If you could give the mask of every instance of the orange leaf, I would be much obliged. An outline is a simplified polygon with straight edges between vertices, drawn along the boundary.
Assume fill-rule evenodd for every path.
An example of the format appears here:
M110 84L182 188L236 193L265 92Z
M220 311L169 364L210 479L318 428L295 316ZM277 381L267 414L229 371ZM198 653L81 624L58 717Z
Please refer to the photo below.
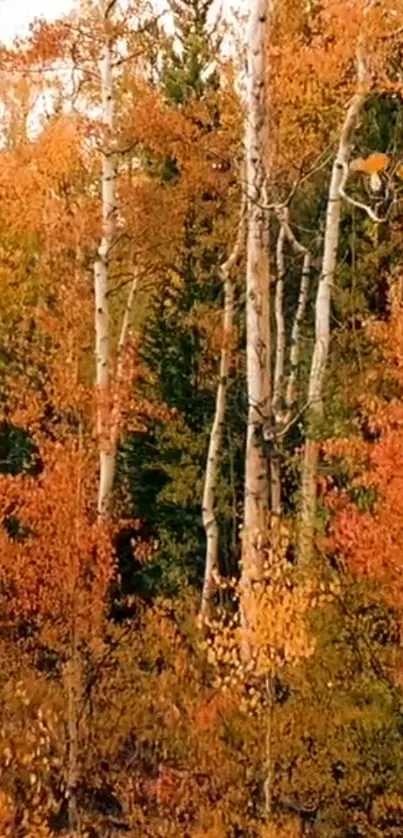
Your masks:
M376 152L371 154L366 158L358 158L351 163L351 168L353 171L362 172L370 175L379 173L385 169L391 159L385 153Z

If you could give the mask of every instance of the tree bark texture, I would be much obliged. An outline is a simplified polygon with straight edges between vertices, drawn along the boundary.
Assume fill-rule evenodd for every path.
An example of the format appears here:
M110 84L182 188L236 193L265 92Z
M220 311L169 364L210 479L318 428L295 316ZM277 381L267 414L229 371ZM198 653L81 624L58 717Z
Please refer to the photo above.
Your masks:
M248 200L247 233L246 304L246 354L248 410L245 468L244 512L242 542L242 584L247 585L255 578L261 575L268 542L269 484L269 469L264 443L264 429L270 422L271 404L270 277L268 221L265 159L268 153L268 102L266 94L266 51L270 18L271 3L266 0L254 0L251 6L248 39L248 83L245 146L246 162L246 184Z

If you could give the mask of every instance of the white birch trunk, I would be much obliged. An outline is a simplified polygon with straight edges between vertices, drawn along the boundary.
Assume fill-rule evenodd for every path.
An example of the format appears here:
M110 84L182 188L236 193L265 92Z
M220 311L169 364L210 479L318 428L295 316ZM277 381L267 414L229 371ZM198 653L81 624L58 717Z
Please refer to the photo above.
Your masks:
M366 99L366 65L363 55L362 43L358 45L357 58L357 90L348 108L340 135L338 150L333 165L328 197L322 267L316 301L315 341L309 381L308 402L310 414L304 455L302 483L301 513L299 547L301 560L308 563L313 553L314 534L317 499L317 483L318 443L316 437L317 430L323 416L323 391L329 350L331 297L337 262L342 197L341 192L345 170L348 165L355 130Z
M243 201L237 237L234 247L227 261L222 265L221 272L224 288L223 331L218 384L216 396L215 414L209 441L202 506L202 516L206 539L206 551L204 580L201 603L201 616L205 617L209 612L214 586L214 574L218 572L219 532L216 514L216 490L219 473L219 466L224 434L231 361L234 303L234 285L232 274L242 250L245 226L245 209Z
M293 420L293 411L296 400L296 381L300 357L301 327L305 315L309 290L311 257L309 251L297 240L288 223L288 213L286 209L279 215L280 225L276 251L277 275L275 302L276 330L276 346L272 408L273 422L273 442L276 450L270 460L271 476L271 510L273 515L280 516L282 500L281 491L280 457L275 455L282 437ZM286 384L285 379L286 336L284 310L284 294L285 266L284 251L287 240L296 254L303 254L303 262L297 308L293 323L290 341L289 373Z
M308 299L310 281L311 263L311 255L309 251L297 243L296 244L304 254L299 296L296 314L293 325L291 336L290 361L290 370L288 378L285 398L286 406L286 424L290 423L292 416L292 411L295 404L297 392L296 393L297 374L300 361L301 339L301 328L305 315Z
M253 578L261 574L268 538L269 491L268 463L263 444L264 428L269 424L271 411L270 338L270 277L268 227L268 214L265 208L266 196L265 158L268 153L267 132L266 69L265 59L270 15L270 2L266 0L254 0L251 7L248 40L248 80L245 149L246 161L246 180L248 201L246 301L246 346L248 413L245 467L245 484L242 559L242 583L247 586Z
M110 8L109 3L106 8L104 21L105 27L105 36L104 53L101 65L103 139L102 162L102 236L94 266L95 318L95 333L96 337L95 356L97 400L97 432L99 452L98 514L100 518L107 516L110 506L115 466L115 456L110 444L110 397L111 357L108 302L108 277L114 234L116 207L116 163L112 145L114 126L114 100L112 54L112 47L108 32Z
M281 223L285 238L289 243L296 254L303 255L303 262L297 307L291 333L289 359L289 372L285 389L285 413L281 414L278 410L278 421L283 431L293 419L293 412L297 395L297 376L301 351L301 328L305 316L308 299L311 267L311 252L298 241L289 224L287 211L283 211ZM284 267L278 262L284 276ZM284 371L282 371L283 380L284 382Z
M110 423L110 448L113 459L111 479L112 487L116 469L117 448L119 439L121 412L121 394L120 389L123 381L125 352L129 333L130 321L133 305L138 286L138 276L135 275L130 286L122 321L117 349L116 370L113 385L113 405Z
M274 378L273 383L272 411L273 425L272 436L275 437L271 440L272 448L272 454L270 458L270 483L271 513L277 517L281 515L281 484L280 459L277 453L278 437L282 427L283 412L282 406L286 339L284 309L284 288L285 266L284 251L286 236L285 225L281 224L276 247L276 260L277 272L275 296L275 319L276 325Z
M274 418L281 417L281 407L283 392L285 353L286 338L284 312L284 287L285 267L284 250L286 238L286 232L284 224L281 224L276 247L276 257L277 273L275 295L276 348L275 355L275 362L272 405Z

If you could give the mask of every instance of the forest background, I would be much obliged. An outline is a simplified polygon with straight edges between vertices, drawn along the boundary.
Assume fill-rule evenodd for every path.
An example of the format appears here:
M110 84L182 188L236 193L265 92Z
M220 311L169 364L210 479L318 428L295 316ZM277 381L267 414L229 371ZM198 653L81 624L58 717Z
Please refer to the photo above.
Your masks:
M403 10L400 0L271 0L253 0L247 19L219 16L210 0L170 0L171 24L145 0L82 0L68 17L34 23L27 34L0 50L1 145L0 196L0 835L39 838L130 835L169 838L397 838L403 832L402 558L403 413L402 210L403 185L402 90Z

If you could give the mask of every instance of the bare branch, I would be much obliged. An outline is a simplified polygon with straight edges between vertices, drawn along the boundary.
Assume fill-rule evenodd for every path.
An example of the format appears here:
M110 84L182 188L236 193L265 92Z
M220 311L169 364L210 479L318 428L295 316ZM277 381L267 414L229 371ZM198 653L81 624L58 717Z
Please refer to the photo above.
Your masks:
M326 156L322 162L315 165L303 175L301 174L296 178L286 198L281 202L273 202L269 204L263 204L258 202L254 196L249 195L247 196L249 201L257 206L263 211L268 211L272 210L278 213L290 206L290 204L299 187L329 164L333 158L333 153L327 154L328 150L333 148L334 143L332 141L319 157L322 157L324 153ZM247 192L247 184L246 181L243 185Z
M289 420L286 425L282 428L278 436L281 440L288 432L296 423L301 417L309 408L310 404L309 400L304 403L304 404L298 412L289 418Z
M109 0L106 7L104 14L104 19L106 20L108 19L117 3L117 0Z

